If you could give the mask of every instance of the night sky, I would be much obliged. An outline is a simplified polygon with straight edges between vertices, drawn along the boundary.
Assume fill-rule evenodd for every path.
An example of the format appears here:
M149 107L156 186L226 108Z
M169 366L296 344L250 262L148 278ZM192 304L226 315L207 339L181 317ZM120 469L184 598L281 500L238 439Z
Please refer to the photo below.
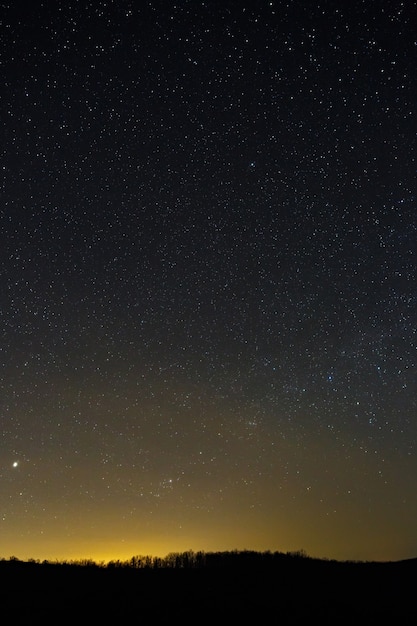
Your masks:
M152 0L83 2L58 0L1 3L1 89L0 408L0 556L45 559L124 559L139 554L159 555L186 550L305 550L309 555L336 559L391 560L417 556L417 244L416 115L417 13L415 2L379 1Z

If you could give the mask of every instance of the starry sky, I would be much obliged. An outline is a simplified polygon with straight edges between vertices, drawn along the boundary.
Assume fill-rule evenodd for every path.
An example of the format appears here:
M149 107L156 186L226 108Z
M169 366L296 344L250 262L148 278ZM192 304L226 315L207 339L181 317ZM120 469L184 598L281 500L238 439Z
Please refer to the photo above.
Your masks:
M125 559L137 554L163 555L184 550L305 550L309 555L336 559L393 560L417 556L417 249L416 118L417 12L414 2L368 0L268 1L263 0L15 1L1 3L1 92L0 405L0 556L45 559Z

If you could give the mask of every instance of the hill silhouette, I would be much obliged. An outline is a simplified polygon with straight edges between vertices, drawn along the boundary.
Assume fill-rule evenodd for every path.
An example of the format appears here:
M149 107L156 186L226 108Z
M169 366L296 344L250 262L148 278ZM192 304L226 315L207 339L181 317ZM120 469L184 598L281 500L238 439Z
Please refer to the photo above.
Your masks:
M292 625L305 623L349 625L386 623L405 625L417 624L417 603L415 599L415 583L417 571L417 559L394 562L346 562L311 558L301 552L293 553L238 551L210 553L188 551L183 553L173 553L164 558L137 555L128 561L112 561L106 564L89 561L54 562L22 561L14 557L0 561L2 615L12 616L14 624L113 623L162 624L174 619L186 624L211 623L215 620L226 620L234 624L244 623Z

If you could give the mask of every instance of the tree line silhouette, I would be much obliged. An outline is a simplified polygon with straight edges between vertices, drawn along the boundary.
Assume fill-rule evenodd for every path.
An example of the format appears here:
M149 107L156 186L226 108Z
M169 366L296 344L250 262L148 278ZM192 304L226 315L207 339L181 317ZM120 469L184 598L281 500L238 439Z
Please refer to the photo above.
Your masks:
M86 559L67 561L29 560L23 561L16 557L0 558L0 586L3 615L12 610L15 623L56 623L56 616L66 617L65 622L80 621L80 615L92 623L124 623L136 618L139 612L143 623L163 624L179 617L183 623L208 623L215 619L227 619L234 624L245 623L249 618L255 623L298 624L312 621L319 624L355 625L388 623L406 625L417 624L417 604L415 600L415 583L417 571L417 559L395 562L337 561L310 557L302 550L294 552L259 552L247 550L240 551L210 552L188 550L184 552L173 552L163 557L137 555L125 560L102 562Z
M181 552L172 552L163 557L148 555L135 555L126 560L96 561L92 559L50 560L29 559L24 561L15 556L8 557L10 559L1 558L0 563L6 563L17 565L67 566L89 568L126 569L198 569L207 568L254 567L272 567L276 565L281 565L285 562L302 560L333 562L326 559L312 559L304 550L290 551L291 552L239 550L209 552L188 550Z

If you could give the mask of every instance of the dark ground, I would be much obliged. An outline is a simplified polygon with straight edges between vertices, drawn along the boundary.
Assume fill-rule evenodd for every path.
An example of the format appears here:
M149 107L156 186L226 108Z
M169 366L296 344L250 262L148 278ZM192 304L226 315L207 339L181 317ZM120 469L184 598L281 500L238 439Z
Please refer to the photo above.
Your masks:
M417 626L417 559L393 563L358 563L323 561L307 558L291 558L272 566L240 564L192 569L134 569L126 567L114 568L65 564L40 564L9 560L0 562L1 599L2 613L11 625L76 623L83 624L166 624L172 621L189 624L228 623L232 625L241 623L289 625L302 624L339 625L374 625Z

